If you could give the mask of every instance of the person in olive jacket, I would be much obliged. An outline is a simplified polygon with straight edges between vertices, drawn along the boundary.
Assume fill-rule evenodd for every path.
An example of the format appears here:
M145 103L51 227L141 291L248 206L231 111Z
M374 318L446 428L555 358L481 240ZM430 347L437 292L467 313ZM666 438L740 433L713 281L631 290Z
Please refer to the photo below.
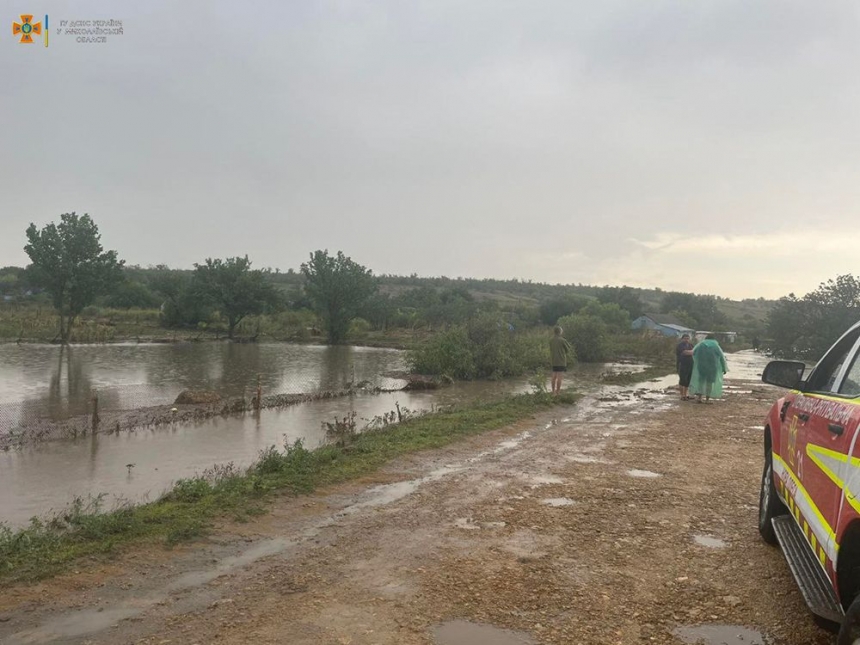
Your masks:
M572 353L572 348L569 342L562 337L563 332L562 328L556 324L553 330L553 336L550 340L550 351L552 371L552 394L556 395L560 392L563 376L563 374L567 369L568 356Z

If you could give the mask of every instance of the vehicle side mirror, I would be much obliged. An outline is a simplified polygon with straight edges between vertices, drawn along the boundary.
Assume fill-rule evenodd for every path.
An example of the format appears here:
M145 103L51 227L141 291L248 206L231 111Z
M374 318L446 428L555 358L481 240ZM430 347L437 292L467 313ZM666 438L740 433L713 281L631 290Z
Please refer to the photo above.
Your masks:
M803 381L803 375L806 367L804 363L795 361L771 361L765 368L762 374L762 381L766 383L790 389L798 389L802 387Z

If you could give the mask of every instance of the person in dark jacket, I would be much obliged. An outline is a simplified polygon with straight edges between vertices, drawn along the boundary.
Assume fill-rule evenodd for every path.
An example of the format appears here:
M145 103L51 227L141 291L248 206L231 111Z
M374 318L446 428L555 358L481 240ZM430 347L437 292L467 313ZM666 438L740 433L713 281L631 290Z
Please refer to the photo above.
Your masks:
M680 396L682 400L690 400L691 398L688 393L694 365L693 352L694 348L690 340L690 334L683 334L676 348L676 367L679 377L679 384Z

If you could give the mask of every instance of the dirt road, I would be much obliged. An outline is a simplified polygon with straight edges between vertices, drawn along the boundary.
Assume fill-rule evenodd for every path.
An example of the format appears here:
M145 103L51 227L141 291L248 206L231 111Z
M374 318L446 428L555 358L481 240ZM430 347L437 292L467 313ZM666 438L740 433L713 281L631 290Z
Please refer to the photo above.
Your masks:
M302 498L283 498L270 514L250 524L222 526L209 541L179 550L137 549L107 565L82 565L79 571L33 587L12 589L0 596L0 643L150 644L267 643L353 645L495 643L583 644L696 643L699 635L716 644L826 645L833 639L813 624L779 551L760 542L756 528L761 453L760 424L776 391L756 384L751 389L732 389L724 401L704 406L648 394L620 402L586 399L576 406L438 451L398 461L374 478Z

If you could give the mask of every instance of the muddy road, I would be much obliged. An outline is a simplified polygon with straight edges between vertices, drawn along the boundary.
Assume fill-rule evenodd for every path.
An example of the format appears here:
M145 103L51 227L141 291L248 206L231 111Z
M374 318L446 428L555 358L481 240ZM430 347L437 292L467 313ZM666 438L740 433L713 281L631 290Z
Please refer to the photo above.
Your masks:
M220 526L207 541L171 551L159 546L135 548L108 563L83 563L77 570L38 585L8 589L0 597L0 639L1 643L140 644L441 645L697 643L796 645L830 645L833 637L814 625L779 551L760 542L756 526L761 454L760 425L776 391L760 384L736 383L723 401L704 406L647 393L625 402L587 398L575 406L436 451L399 460L371 478L303 497L279 499L272 513L247 524Z

